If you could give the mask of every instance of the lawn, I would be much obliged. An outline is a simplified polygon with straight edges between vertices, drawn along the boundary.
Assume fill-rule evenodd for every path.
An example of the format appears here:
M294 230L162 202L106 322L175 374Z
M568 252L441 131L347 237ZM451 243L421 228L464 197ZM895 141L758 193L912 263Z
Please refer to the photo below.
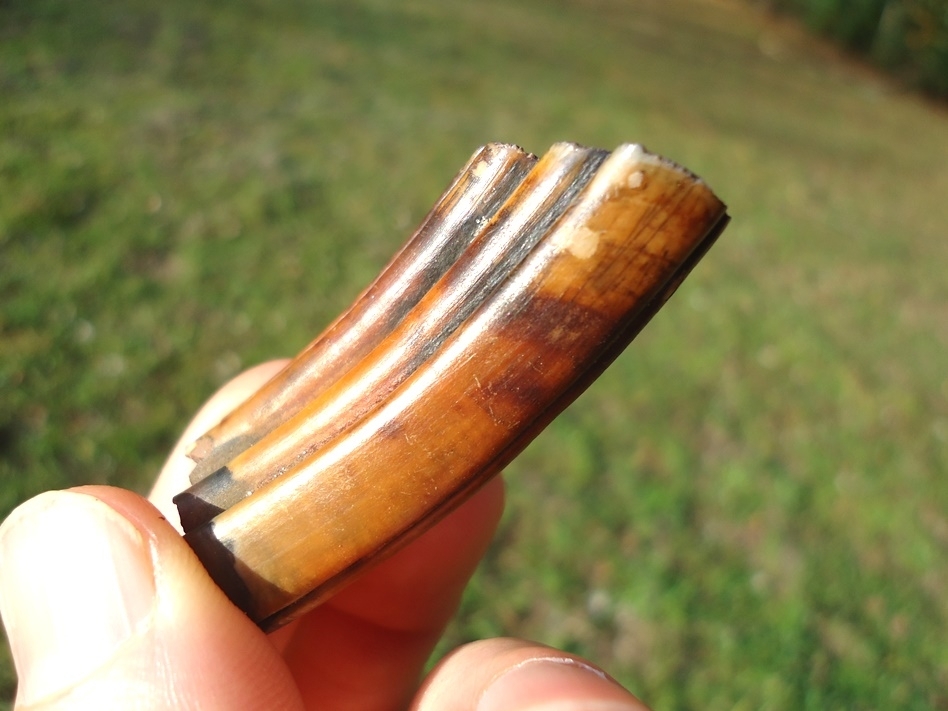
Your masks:
M8 0L0 5L0 516L41 490L95 482L145 490L189 416L216 387L248 365L298 351L368 283L476 147L491 140L515 142L539 154L557 139L602 146L638 141L700 173L729 205L733 224L664 310L598 383L554 423L508 470L509 505L501 531L441 649L485 635L524 635L590 656L658 709L948 708L948 411L948 112L895 87L797 29L731 0L452 0L391 3L374 0L191 2ZM15 680L8 660L0 660L0 699L12 699Z

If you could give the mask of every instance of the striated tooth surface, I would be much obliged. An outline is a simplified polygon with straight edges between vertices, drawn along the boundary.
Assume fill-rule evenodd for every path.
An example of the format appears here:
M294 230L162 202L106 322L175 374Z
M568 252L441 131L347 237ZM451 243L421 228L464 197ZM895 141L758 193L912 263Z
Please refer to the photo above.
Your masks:
M349 309L341 315L281 372L250 398L194 443L188 455L198 463L190 475L193 484L224 466L235 456L291 417L309 401L316 392L327 387L374 347L404 316L455 261L476 233L476 227L488 220L519 184L536 161L536 157L513 145L495 143L486 145L475 152L412 236L373 283L360 295Z
M200 480L176 499L185 531L191 530L256 491L261 486L308 458L319 448L367 415L440 346L535 246L593 176L608 153L565 143L554 145L492 217L473 228L475 235L458 259L378 345L334 383L315 393L297 413L210 475Z
M686 170L635 145L623 145L610 154L559 143L517 184L453 259L372 346L353 356L343 371L304 394L307 400L248 448L227 458L226 465L175 498L187 531L185 537L222 589L264 629L274 629L317 605L359 573L429 528L502 468L601 373L661 307L727 224L726 208L705 183Z

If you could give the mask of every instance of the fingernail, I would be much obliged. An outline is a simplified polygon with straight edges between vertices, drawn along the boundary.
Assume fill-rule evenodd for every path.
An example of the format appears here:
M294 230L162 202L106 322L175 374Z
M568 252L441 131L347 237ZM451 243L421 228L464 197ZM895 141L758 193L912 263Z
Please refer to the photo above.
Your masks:
M601 671L579 661L567 658L552 657L527 660L501 675L488 686L478 702L477 711L645 711L644 707L630 694Z
M137 529L108 505L88 495L65 491L44 493L19 507L0 527L0 614L6 627L19 679L17 701L26 706L71 688L114 658L123 644L150 621L155 595L154 573L147 543Z

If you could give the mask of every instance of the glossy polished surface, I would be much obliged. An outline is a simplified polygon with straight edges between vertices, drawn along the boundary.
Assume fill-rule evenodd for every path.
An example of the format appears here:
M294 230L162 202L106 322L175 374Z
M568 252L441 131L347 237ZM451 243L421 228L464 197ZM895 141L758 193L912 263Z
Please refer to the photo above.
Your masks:
M204 492L199 484L176 499L186 524L187 539L227 594L264 628L275 628L323 600L364 568L426 529L507 463L608 365L666 300L727 223L725 207L699 178L635 145L626 145L609 154L558 143L537 165L457 259L378 344L332 384L318 390L294 418L229 463Z

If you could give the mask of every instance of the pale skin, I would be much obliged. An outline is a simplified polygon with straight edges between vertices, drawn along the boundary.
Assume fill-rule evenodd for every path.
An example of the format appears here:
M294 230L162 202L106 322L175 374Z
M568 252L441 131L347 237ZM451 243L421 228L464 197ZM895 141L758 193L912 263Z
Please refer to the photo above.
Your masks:
M641 710L646 707L591 663L540 644L514 639L491 639L460 647L421 680L426 660L456 608L462 591L489 543L503 508L503 486L499 477L429 532L302 619L268 637L235 608L210 580L172 523L178 520L170 497L187 487L190 467L183 448L283 366L275 361L246 372L219 391L196 416L169 457L148 500L122 489L94 486L44 494L22 505L0 526L0 608L18 673L17 709L117 709L326 710L503 711Z

